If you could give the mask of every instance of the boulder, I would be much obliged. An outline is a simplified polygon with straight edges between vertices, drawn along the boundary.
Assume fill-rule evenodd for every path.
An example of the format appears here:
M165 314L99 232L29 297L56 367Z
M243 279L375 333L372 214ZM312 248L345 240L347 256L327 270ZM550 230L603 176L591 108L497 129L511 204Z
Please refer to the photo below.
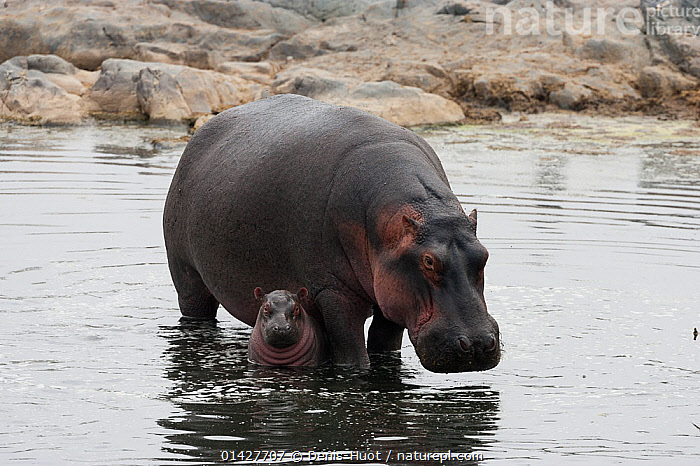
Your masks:
M216 68L216 70L222 73L237 76L246 80L253 81L266 85L270 85L278 68L278 67L269 62L226 62L219 64Z
M44 66L48 63L61 64L52 57L47 57L45 61L35 55L31 57L16 57L3 63L0 67L0 118L39 124L72 124L79 123L86 115L79 96L84 90L82 83L70 75L51 73L43 73L39 68L49 70L57 70L61 72L68 72L75 68L65 67Z
M131 53L134 32L120 25L128 23L120 18L109 18L103 10L101 15L92 15L89 8L67 8L60 5L52 7L29 4L23 14L0 20L0 58L12 54L13 49L22 49L23 53L46 54L55 54L60 56L81 68L96 69L104 59L113 56L125 56Z
M287 61L290 59L304 59L326 53L315 44L309 41L301 39L297 37L293 37L292 39L282 41L274 45L269 51L268 58L275 61Z
M99 78L92 88L89 97L96 105L97 113L112 114L119 115L127 118L131 117L135 118L141 115L140 106L136 92L140 70L149 65L149 63L135 62L130 60L108 59L103 63ZM159 65L152 64L155 68Z
M449 81L443 78L437 77L429 73L416 72L408 74L396 73L384 76L385 80L390 80L398 83L404 86L415 87L431 93L435 93L445 88Z
M139 61L184 65L197 68L206 69L210 69L214 67L218 59L215 53L207 50L199 49L195 49L177 44L143 43L137 43L134 47L134 51L133 58Z
M368 7L377 1L375 0L355 0L351 1L343 0L260 0L273 6L286 9L297 13L313 20L320 21L325 21L332 18L355 15L362 12Z
M699 6L697 0L667 0L663 2L656 0L642 0L641 7L646 22L644 31L651 41L655 41L664 54L682 71L700 79L700 15L694 14Z
M67 92L79 96L84 95L87 89L83 82L74 75L65 75L61 74L47 73L44 77L56 85L62 88Z
M645 68L641 71L637 80L638 87L643 97L649 97L654 98L671 96L681 92L690 90L698 87L698 81L685 76L678 72L674 71L662 66L651 66Z
M370 82L362 82L356 78L334 75L328 72L306 68L296 68L280 74L273 84L271 89L273 93L293 93L308 96L325 102L356 107L386 119L402 126L414 126L434 124L455 123L464 120L464 114L458 104L438 95L427 93L418 88L403 86L392 81Z
M567 82L564 88L554 91L549 94L549 101L560 108L567 110L579 110L584 107L588 99L590 99L593 93L587 88L581 85L569 82Z
M645 45L636 41L626 40L615 40L607 38L591 38L584 42L581 46L576 49L576 54L584 58L607 64L623 63L631 66L635 68L639 68L651 64L651 56L649 51Z
M454 86L454 82L450 73L437 63L409 62L401 62L392 65L382 79L396 82L404 86L420 88L426 92L439 94L444 96L449 95Z
M40 71L44 73L48 73L64 75L75 75L79 70L72 64L60 57L51 54L49 55L31 55L26 57L27 63L27 68Z
M0 118L39 124L72 124L79 123L86 114L80 104L80 97L70 94L60 87L43 77L18 71L12 71L4 75L0 84L0 100L2 104L0 108Z
M142 112L149 116L149 120L154 122L167 121L181 121L191 117L192 113L179 88L176 79L162 69L154 68L142 68L139 73L136 89L136 94Z
M308 28L311 23L304 17L296 12L289 9L275 7L267 3L245 0L228 1L216 0L151 0L157 4L163 4L174 10L179 10L213 25L229 28L256 29L268 29L277 31L284 34L296 34Z
M79 2L60 0L48 3L41 0L27 0L20 2L10 2L8 8L0 10L0 62L18 55L43 54L55 54L84 70L97 70L107 58L124 58L163 62L201 68L212 68L219 62L227 61L232 55L251 56L265 52L273 45L296 31L303 30L309 22L298 14L256 2L244 2L206 1L172 2L173 8L153 0L149 2L115 2L110 6L96 1L86 0ZM243 9L241 28L249 26L256 29L233 29L215 24L233 18L236 5ZM229 16L218 17L207 8L229 12ZM198 18L211 13L211 23ZM192 17L185 12L192 9Z
M408 127L421 125L455 123L464 120L464 114L459 105L454 102L437 95L424 92L420 89L412 87L405 87L391 81L363 83L351 90L344 103L364 110L400 125Z
M95 113L99 115L132 118L143 115L158 121L178 121L194 119L201 115L217 113L233 106L249 102L260 96L260 86L235 76L178 65L172 65L117 59L109 59L103 63L100 77L92 88L89 98L96 104Z
M539 83L537 74L533 73L525 76L509 75L505 75L497 73L487 73L475 77L473 83L473 92L477 100L488 105L502 107L509 110L522 111L526 111L533 108L533 100L542 100L543 94L543 90ZM534 105L539 105L539 102Z
M453 3L444 6L436 13L439 14L450 15L457 16L463 16L468 14L473 10L460 3Z
M341 99L346 97L351 87L358 85L360 81L354 78L338 76L323 70L305 68L301 68L296 68L280 73L272 84L271 91L275 94L286 94L291 93L305 96L320 100L328 101Z

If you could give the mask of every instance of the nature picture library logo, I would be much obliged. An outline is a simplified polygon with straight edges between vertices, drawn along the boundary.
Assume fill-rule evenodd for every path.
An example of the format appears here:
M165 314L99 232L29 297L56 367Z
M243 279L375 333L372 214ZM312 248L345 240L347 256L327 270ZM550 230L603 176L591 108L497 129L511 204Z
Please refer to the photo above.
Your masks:
M655 1L642 1L642 6L645 10L646 18L646 35L667 35L688 36L697 37L700 33L700 0L685 0L679 1L665 0Z
M510 8L506 6L486 8L485 22L487 35L499 34L508 35L536 35L545 34L555 36L564 34L575 35L604 35L609 24L613 23L623 35L679 35L697 37L700 33L700 0L642 0L640 7L628 7L616 8L559 6L562 2L547 1L546 3L522 8Z

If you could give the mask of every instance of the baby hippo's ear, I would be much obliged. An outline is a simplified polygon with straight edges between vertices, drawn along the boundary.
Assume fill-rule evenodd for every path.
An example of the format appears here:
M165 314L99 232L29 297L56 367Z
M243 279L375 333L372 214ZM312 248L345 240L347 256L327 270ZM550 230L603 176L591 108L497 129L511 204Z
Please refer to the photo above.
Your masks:
M305 287L301 287L297 293L297 295L298 299L302 302L306 301L305 300L308 296L308 291Z
M259 287L256 287L254 291L255 296L258 301L262 301L264 296L263 290Z

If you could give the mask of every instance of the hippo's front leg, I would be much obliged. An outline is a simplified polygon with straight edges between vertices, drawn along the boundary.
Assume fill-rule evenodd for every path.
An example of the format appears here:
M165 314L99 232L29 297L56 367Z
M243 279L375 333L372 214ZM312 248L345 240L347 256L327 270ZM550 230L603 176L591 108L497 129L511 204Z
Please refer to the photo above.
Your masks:
M386 319L378 305L373 305L373 319L369 329L367 345L368 352L373 353L377 353L397 351L401 350L404 327Z
M369 358L365 344L364 331L364 322L371 314L371 305L361 300L351 300L343 293L329 288L320 292L314 299L319 308L324 320L325 329L328 337L333 363L339 365L365 367L369 367Z

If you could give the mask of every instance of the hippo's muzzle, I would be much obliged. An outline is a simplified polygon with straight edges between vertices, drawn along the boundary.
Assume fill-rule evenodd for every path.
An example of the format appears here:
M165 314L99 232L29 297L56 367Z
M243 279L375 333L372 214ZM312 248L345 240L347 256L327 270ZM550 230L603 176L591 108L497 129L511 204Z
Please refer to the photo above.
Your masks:
M265 327L263 332L265 340L270 346L280 349L285 348L297 343L299 336L297 329L288 323L269 323Z
M485 329L481 325L479 329L471 328L451 327L447 328L439 322L430 322L423 327L415 337L411 336L412 341L423 366L432 372L443 373L478 371L488 370L496 366L500 361L501 355L498 326L494 319L490 319Z

